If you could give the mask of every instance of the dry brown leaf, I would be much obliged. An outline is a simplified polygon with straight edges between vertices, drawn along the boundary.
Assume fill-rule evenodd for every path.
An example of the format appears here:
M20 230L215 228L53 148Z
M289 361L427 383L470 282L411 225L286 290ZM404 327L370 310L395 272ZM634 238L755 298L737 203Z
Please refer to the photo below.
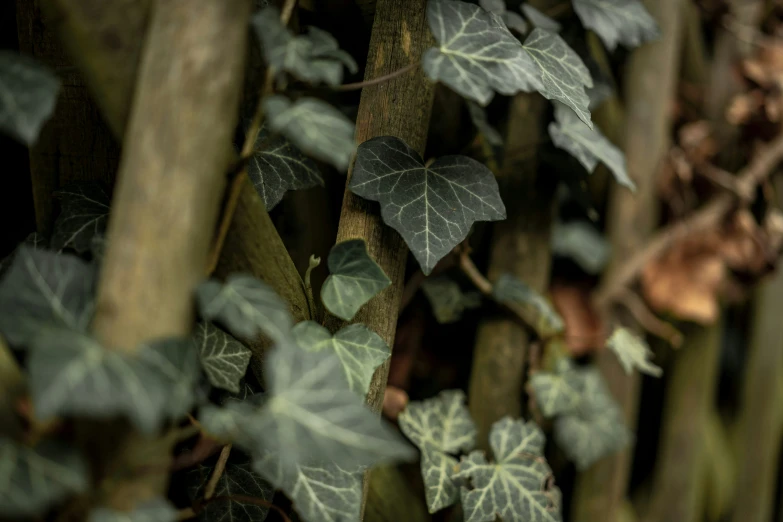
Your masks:
M693 164L699 164L714 157L718 150L717 144L712 134L712 128L709 122L705 120L700 120L683 125L678 132L678 140L681 148L689 161Z
M554 283L550 289L550 293L554 306L565 322L565 338L567 348L571 356L577 357L602 348L605 343L605 334L601 318L592 305L589 289L566 283Z

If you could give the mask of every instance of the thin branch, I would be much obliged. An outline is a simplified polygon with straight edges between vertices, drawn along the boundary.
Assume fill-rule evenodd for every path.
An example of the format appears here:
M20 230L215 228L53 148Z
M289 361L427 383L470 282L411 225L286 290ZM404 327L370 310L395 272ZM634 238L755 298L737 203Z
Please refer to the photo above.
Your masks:
M618 296L618 301L626 307L637 322L643 328L648 332L666 341L674 347L678 348L682 345L684 338L682 333L671 324L658 318L647 306L640 296L634 292L628 289L624 289Z
M331 90L338 91L345 91L358 90L367 87L383 83L405 74L413 70L421 63L417 61L390 73L368 80L331 87Z
M215 467L211 476L205 487L204 494L204 499L208 500L213 496L218 483L224 471L232 448L232 444L228 444L222 448L222 449Z
M473 262L468 253L468 249L463 249L460 256L460 268L463 272L483 295L487 296L491 296L493 287L492 283L480 272Z

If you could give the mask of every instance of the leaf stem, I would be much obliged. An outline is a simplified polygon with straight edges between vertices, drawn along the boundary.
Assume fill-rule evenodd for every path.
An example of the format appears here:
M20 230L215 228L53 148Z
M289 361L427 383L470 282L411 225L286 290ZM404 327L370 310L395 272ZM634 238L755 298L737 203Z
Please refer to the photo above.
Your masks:
M405 74L416 68L420 64L420 60L410 64L397 70L382 76L368 80L336 86L331 88L331 90L338 91L345 91L358 90L367 87L383 83Z
M224 471L232 448L232 444L228 444L222 448L222 449L215 467L211 476L205 487L204 494L204 499L208 500L213 496L218 483Z

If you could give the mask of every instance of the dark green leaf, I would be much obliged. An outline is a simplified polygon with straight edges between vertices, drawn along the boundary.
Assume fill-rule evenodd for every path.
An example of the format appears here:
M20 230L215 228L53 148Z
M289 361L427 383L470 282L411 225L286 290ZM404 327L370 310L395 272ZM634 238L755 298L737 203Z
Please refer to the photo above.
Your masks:
M383 221L399 232L420 264L425 275L429 275L436 263L467 237L473 223L477 221L493 221L506 219L506 209L499 195L497 183L490 169L475 160L464 156L444 156L426 167L418 153L398 138L385 136L371 139L360 145L349 187L352 192L364 198L380 202Z
M324 185L323 179L314 162L305 156L282 136L270 134L264 126L259 134L255 144L253 155L248 165L248 175L260 196L263 200L268 211L275 207L282 199L286 191L293 190L299 190Z
M55 196L61 201L61 212L55 223L51 241L51 248L59 250L66 248L71 248L81 254L90 250L95 237L102 236L105 232L109 214L110 194L103 186L96 183L75 183L55 192Z
M30 389L37 418L46 419L56 416L77 415L99 418L110 418L123 415L131 419L140 430L146 433L154 433L166 419L178 419L192 407L198 371L196 348L190 340L170 339L152 342L141 346L129 354L116 350L108 350L86 335L73 331L48 329L36 338L28 361Z
M89 473L87 464L79 454L70 448L56 441L44 441L34 448L19 445L10 439L0 438L0 517L14 519L43 515L55 504L60 502L70 495L85 492L89 486Z
M660 377L663 372L661 368L648 360L653 356L653 352L644 340L626 328L621 327L614 330L607 342L607 346L615 353L621 365L627 374L631 374L635 368L640 372L655 377Z
M641 1L637 0L573 0L573 8L586 28L591 29L596 32L609 50L614 50L619 43L629 47L635 47L649 41L657 39L661 34L656 22L647 11Z
M35 143L44 124L53 114L61 82L50 70L31 58L8 51L0 51L0 130L29 146Z
M106 508L96 508L90 514L88 522L174 522L178 520L178 513L175 507L166 499L161 497L150 500L139 505L132 512L122 511L117 511Z
M440 393L437 397L418 402L410 402L398 418L401 431L421 450L421 469L429 512L434 513L457 502L459 491L458 486L453 479L457 464L457 460L454 455L473 449L476 441L476 428L465 405L465 394L459 390L447 390Z
M496 147L499 147L503 145L503 139L499 132L489 124L485 110L478 104L472 101L468 100L467 103L471 120L476 127L489 144Z
M216 387L236 393L240 392L240 381L245 374L251 357L252 352L239 341L208 322L201 322L196 327L195 340L199 350L201 364L211 384Z
M301 98L292 104L285 96L273 95L264 99L264 109L267 116L267 123L272 131L283 134L289 141L304 153L314 158L331 164L342 172L346 171L356 147L354 142L355 126L339 111L327 103L315 98Z
M580 403L583 391L584 382L580 373L564 358L559 362L557 371L553 373L538 371L531 376L530 381L538 405L542 414L546 417L551 417L572 412L576 410Z
M539 337L543 339L549 338L564 331L565 326L563 320L548 300L513 275L504 272L498 279L493 287L493 297L497 302L509 304L521 313L526 323L535 330Z
M295 341L305 350L315 352L323 350L336 354L342 364L343 371L351 389L364 398L367 393L375 370L390 357L391 353L387 345L379 335L362 324L354 324L344 327L332 336L328 330L314 321L304 321L297 324L293 330Z
M546 15L528 3L526 3L521 5L521 11L534 27L556 33L561 31L561 24Z
M253 339L262 332L276 342L288 338L293 323L288 306L267 284L250 275L242 274L231 274L223 285L213 279L202 283L197 290L197 297L201 315L204 319L221 323L232 333L240 338Z
M566 223L556 223L552 232L552 249L555 254L573 259L577 264L589 274L598 275L602 271L609 259L610 251L610 246L608 242L592 225L584 221L574 221Z
M10 344L16 347L27 347L44 330L61 327L79 331L85 331L93 315L93 294L96 275L94 268L75 256L58 254L22 244L15 255L13 262L0 284L0 331Z
M321 292L321 298L324 305L331 313L345 320L351 320L359 309L372 298L392 283L380 267L369 255L365 241L361 239L354 239L338 243L331 250L327 261L330 275L323 284Z
M508 416L493 424L490 435L490 443L495 459L494 463L488 463L483 451L475 451L461 459L455 478L470 481L470 488L462 487L461 498L466 522L495 522L497 515L505 522L558 522L562 520L560 509L560 491L551 484L552 472L543 457L544 436L539 427L532 421L513 420Z
M2 277L12 264L15 257L19 249L24 245L31 247L36 250L48 248L48 240L40 234L33 232L28 235L12 252L0 261L0 277Z
M429 0L427 4L427 17L429 25L439 45L426 51L423 57L423 69L432 80L442 82L462 96L486 106L496 93L511 95L521 91L530 92L542 88L535 65L523 50L518 40L508 31L503 20L495 14L486 11L477 5L451 0Z
M587 128L568 107L555 102L555 121L549 124L549 133L554 144L572 154L590 173L594 170L599 160L605 164L613 174L617 182L635 191L635 185L627 173L625 157L621 150L615 146L598 130L594 128Z
M592 128L589 106L590 101L585 89L593 86L593 82L589 71L577 53L571 49L563 39L556 34L536 27L526 40L523 47L538 67L542 87L538 91L547 99L559 101L570 107L587 126Z
M422 284L422 289L431 304L435 317L438 322L443 324L456 322L461 318L462 314L465 310L479 307L481 303L481 295L475 292L464 293L458 284L451 279L445 276L426 278Z

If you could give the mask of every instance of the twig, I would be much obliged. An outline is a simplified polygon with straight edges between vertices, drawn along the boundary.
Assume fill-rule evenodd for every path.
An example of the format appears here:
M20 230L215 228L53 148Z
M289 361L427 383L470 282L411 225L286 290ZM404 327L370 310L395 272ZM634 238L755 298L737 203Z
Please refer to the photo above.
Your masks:
M701 233L719 225L740 199L739 195L752 194L756 187L767 178L783 157L783 132L768 145L755 155L750 164L737 175L736 192L719 195L686 219L666 227L651 238L646 248L635 255L616 271L614 277L603 284L596 292L594 299L599 308L605 308L618 298L627 286L632 283L647 264L661 255L674 244L694 234Z
M403 75L411 71L417 67L421 62L417 61L390 73L368 80L331 87L331 90L338 91L346 91L357 90L382 83Z
M467 276L480 292L486 296L491 296L493 287L492 284L477 268L470 257L468 249L462 249L460 256L460 261L459 265L464 274Z
M224 471L232 448L232 444L228 444L222 449L212 474L205 487L204 494L204 499L208 500L213 496L218 483Z
M684 339L683 334L671 324L658 318L647 306L638 294L628 289L624 289L618 296L618 301L626 307L640 326L650 333L670 343L673 347L678 348L681 346Z

